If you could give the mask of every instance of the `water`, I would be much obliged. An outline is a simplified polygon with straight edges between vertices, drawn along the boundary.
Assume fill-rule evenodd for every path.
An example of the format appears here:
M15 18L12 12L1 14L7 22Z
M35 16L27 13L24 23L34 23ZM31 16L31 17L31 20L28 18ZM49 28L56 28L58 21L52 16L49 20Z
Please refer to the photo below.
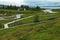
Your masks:
M28 5L32 7L40 6L42 8L47 8L56 9L60 9L60 2L54 2L46 0L46 1L34 0L30 1L32 0L25 0L24 3L25 1L26 5Z
M60 7L42 7L40 8L45 8L56 9L60 9Z
M56 9L60 9L60 6L40 6L40 8L45 8ZM36 7L36 5L28 5L31 7Z

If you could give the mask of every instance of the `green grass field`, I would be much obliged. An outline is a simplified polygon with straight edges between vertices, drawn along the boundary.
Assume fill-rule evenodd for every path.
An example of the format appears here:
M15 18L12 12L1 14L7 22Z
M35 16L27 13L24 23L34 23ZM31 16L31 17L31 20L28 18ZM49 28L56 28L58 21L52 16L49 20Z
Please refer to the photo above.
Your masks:
M11 29L11 28L3 30L0 30L0 39L3 40L59 40L60 38L60 23L59 22L60 20L50 20L52 21L43 22L36 24L31 25L21 26L14 28Z
M26 17L33 15L38 15L39 17L40 22L39 23L31 24L23 26L18 26L18 24L15 28L11 28L5 29L0 30L0 40L60 40L60 13L58 13L54 14L56 13L50 14L39 12L34 12L30 11L33 13L30 13L26 12L28 13L23 16ZM22 23L27 23L34 22L34 17L24 20L21 21ZM1 24L8 22L12 21L11 20L7 20L5 21L1 21L0 23L3 23ZM49 19L51 18L56 18L54 19ZM11 27L12 27L12 26L11 25ZM13 27L14 27L14 26L13 25ZM20 22L20 21L19 21L19 22Z

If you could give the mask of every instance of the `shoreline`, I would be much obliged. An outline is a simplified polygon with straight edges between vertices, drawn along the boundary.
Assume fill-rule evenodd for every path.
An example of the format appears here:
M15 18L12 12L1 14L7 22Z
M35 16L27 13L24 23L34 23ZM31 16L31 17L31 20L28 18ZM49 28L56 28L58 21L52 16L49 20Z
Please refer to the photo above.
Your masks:
M40 7L40 8L51 9L60 9L60 7Z

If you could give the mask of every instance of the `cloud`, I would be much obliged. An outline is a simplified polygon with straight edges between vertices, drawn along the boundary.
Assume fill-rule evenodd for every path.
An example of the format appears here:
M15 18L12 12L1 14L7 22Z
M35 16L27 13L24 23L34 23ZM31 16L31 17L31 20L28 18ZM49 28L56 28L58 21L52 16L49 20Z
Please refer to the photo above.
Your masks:
M25 0L0 0L0 4L4 4L11 5L11 4L14 5L18 5L25 4L24 1Z
M60 0L48 0L46 1L56 2L60 2Z
M27 5L28 3L28 5L32 4L30 5L36 4L47 5L49 4L47 3L54 2L60 2L60 0L0 0L0 4L3 4L12 5L10 4L14 5L18 5L16 6L24 4Z

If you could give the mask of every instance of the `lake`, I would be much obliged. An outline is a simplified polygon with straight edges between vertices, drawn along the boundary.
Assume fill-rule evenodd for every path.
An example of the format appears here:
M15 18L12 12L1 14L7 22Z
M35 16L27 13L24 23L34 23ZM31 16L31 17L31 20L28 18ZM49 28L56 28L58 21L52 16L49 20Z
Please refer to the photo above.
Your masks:
M48 6L44 7L43 6L40 8L45 8L56 9L60 9L60 7L46 7Z

